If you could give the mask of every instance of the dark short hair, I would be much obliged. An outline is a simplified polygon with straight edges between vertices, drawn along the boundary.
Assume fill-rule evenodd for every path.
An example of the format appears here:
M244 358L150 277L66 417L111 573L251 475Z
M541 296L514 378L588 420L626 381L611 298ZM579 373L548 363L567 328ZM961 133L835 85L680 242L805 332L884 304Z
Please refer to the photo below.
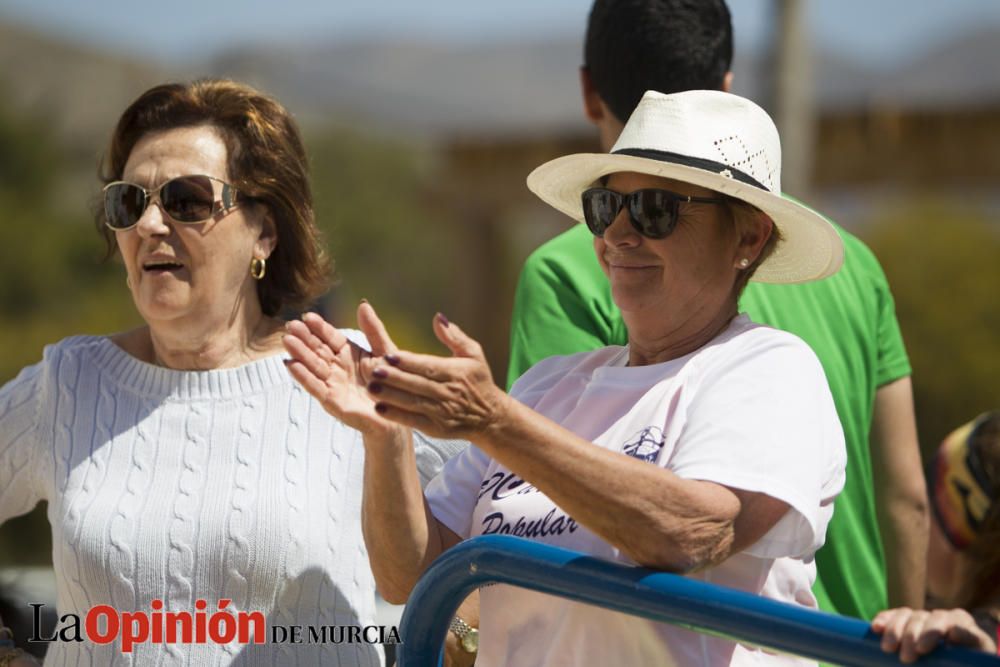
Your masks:
M188 83L172 83L155 86L142 94L122 114L112 134L109 150L103 162L100 177L105 184L121 178L130 153L141 138L150 133L182 127L208 125L218 129L227 147L229 177L240 193L270 211L276 226L277 244L267 263L266 276L256 284L262 311L272 317L283 310L305 307L328 289L332 266L316 227L306 154L298 127L290 113L276 100L247 85L229 80L204 79ZM95 211L96 224L108 244L108 257L117 250L114 233L104 225L104 213L102 209Z
M584 50L584 62L596 90L613 114L622 122L626 121L647 89L669 94L691 90L720 90L731 65L733 50L731 18L725 0L596 0L589 17Z

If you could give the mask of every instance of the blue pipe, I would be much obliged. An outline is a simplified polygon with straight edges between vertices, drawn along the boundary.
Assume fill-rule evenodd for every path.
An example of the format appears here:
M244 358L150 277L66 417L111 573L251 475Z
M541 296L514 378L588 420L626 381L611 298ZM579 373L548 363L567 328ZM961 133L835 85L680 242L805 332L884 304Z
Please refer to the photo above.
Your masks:
M468 540L442 554L428 569L413 590L401 620L400 633L403 643L398 654L398 667L429 667L441 664L448 624L461 602L469 593L487 583L506 583L663 622L679 624L777 650L848 666L899 666L898 655L884 653L866 621L807 609L673 574L614 563L556 547L514 537L491 535ZM1000 667L1000 660L984 653L943 646L919 662L922 667Z

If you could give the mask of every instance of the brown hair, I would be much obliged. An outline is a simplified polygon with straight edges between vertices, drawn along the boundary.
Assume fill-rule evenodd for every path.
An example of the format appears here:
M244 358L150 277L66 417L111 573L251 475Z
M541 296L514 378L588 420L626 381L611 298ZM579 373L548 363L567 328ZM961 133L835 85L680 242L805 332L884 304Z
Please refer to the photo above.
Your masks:
M752 229L760 218L767 218L766 214L750 204L734 198L727 198L726 204L732 221L737 232ZM738 300L744 289L758 267L771 255L782 238L778 227L772 224L770 235L758 256L747 268L741 270L734 287L735 296Z
M304 307L323 293L329 286L332 264L324 249L314 215L306 154L297 125L287 110L273 98L243 84L228 80L203 79L188 83L163 84L147 90L124 111L113 132L108 152L103 162L100 177L105 184L121 178L128 158L136 143L148 133L189 126L208 125L218 129L227 147L229 177L241 195L268 209L273 217L277 233L277 246L267 262L266 276L256 284L262 310L268 316L275 316L283 309ZM107 244L107 258L117 251L114 233L105 226L103 208L95 213L96 223Z

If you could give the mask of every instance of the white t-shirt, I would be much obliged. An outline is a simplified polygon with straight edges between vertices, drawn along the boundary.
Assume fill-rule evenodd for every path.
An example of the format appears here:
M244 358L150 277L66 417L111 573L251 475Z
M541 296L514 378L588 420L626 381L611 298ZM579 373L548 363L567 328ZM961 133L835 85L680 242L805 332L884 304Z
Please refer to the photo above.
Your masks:
M628 368L628 348L616 347L544 360L530 369L512 388L511 396L599 446L664 467L682 478L712 481L732 488L765 493L786 503L792 508L762 539L720 565L689 576L783 601L816 607L811 587L815 577L813 554L822 545L835 498L844 485L845 451L842 431L820 362L806 343L787 333L754 324L743 314L710 343L691 354L660 364ZM711 665L800 664L800 659L774 654L664 624L507 585L482 589L479 665ZM628 557L567 515L545 495L473 446L451 460L425 491L435 517L459 535L510 534L633 565Z

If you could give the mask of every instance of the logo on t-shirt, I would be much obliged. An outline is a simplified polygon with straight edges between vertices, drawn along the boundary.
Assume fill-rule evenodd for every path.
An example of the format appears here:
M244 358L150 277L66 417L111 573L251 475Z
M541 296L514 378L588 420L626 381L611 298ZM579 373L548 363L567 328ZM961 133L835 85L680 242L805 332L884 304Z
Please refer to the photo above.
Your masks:
M533 539L539 539L576 532L578 523L563 512L535 487L514 474L500 469L482 482L478 503L490 508L503 508L507 513L497 510L483 516L480 535L506 534ZM547 513L542 515L547 508Z
M644 429L631 438L625 445L623 449L624 453L637 459L648 462L653 462L664 445L665 437L661 429L655 426L651 426Z

